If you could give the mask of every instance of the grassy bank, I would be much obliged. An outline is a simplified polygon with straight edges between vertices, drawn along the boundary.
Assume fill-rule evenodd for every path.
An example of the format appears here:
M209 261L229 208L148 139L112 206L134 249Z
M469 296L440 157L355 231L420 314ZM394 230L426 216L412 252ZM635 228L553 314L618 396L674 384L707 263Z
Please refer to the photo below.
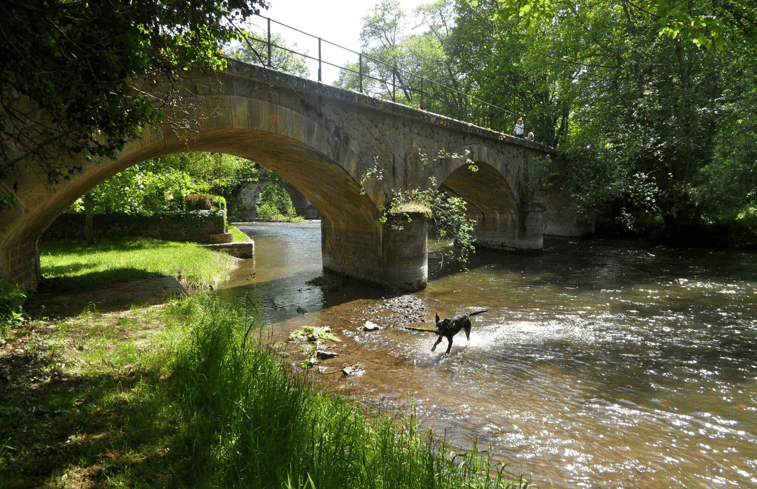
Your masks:
M279 353L261 345L255 317L208 294L199 294L161 306L136 308L108 316L93 309L64 320L35 319L13 329L7 349L15 352L0 363L0 420L0 487L272 487L301 488L512 487L499 469L478 451L458 456L436 443L432 435L421 428L413 416L367 417L351 400L319 390L284 366Z
M183 281L202 288L206 288L225 280L236 265L236 260L227 255L216 253L190 242L172 242L139 237L140 238L121 238L91 246L76 243L46 244L41 246L40 259L43 278L55 281L57 287L68 289L97 286L117 282L145 278L151 274L172 275Z

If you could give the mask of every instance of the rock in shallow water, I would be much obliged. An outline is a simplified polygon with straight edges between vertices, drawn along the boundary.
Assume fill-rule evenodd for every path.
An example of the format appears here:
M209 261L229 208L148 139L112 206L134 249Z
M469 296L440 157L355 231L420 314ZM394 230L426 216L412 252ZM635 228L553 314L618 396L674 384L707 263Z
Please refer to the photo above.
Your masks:
M370 321L366 321L365 325L363 326L363 330L366 331L376 331L380 329L380 326Z
M342 371L345 376L356 376L361 375L365 373L365 369L360 363L356 363L355 365L344 367Z

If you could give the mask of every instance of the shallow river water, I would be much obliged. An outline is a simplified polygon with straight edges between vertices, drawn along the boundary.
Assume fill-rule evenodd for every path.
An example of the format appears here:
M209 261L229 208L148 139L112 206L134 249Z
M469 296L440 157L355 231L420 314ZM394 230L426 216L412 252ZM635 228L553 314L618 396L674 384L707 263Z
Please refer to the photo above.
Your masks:
M428 288L410 297L427 308L428 319L486 307L490 312L474 317L470 342L458 334L450 355L445 357L446 339L432 354L433 334L384 332L381 341L361 340L378 357L387 359L370 381L357 378L342 385L366 401L406 403L407 392L421 421L452 445L464 449L475 439L508 466L509 474L524 474L540 487L623 488L684 488L757 487L757 254L751 252L672 249L629 242L546 239L544 253L531 256L490 252L477 252L467 273L435 274L436 261L430 259L431 277ZM223 292L249 296L258 303L266 321L285 330L293 321L319 325L336 317L359 324L367 308L392 294L325 274L321 269L320 226L316 224L257 224L239 227L255 238L255 258L243 263Z

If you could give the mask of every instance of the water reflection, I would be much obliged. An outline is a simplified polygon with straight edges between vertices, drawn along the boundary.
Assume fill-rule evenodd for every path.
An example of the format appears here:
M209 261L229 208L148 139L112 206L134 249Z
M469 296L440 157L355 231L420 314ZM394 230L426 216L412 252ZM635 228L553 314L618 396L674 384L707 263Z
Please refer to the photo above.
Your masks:
M681 250L619 242L552 240L541 255L527 256L482 252L475 254L470 273L433 276L427 289L414 295L442 317L484 306L491 311L475 318L471 342L456 338L450 357L429 353L432 339L421 334L394 334L385 355L396 360L384 370L387 396L402 400L396 393L411 392L420 418L450 442L464 448L475 437L509 465L511 474L527 471L541 487L757 487L757 257L754 253ZM309 224L298 226L256 226L249 230L256 238L256 260L249 270L239 272L232 292L253 291L261 301L270 321L289 319L301 313L341 308L339 314L350 314L349 304L356 298L380 298L381 292L355 283L331 289L313 283L311 279L337 280L321 272L319 226ZM245 286L243 281L254 271L255 277Z
M254 258L243 261L227 282L221 286L220 294L232 298L249 297L259 308L262 317L268 324L275 324L308 313L316 312L326 307L344 303L359 298L380 298L386 292L366 284L350 282L338 275L324 272L322 268L320 226L320 220L300 223L268 223L240 224L238 228L255 239Z

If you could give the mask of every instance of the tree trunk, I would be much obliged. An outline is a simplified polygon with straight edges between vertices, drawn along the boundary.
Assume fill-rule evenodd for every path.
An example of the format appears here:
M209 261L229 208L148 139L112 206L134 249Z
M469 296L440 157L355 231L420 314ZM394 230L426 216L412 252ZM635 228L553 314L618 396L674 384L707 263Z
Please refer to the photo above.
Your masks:
M93 227L93 208L94 204L93 199L90 193L86 193L84 197L85 219L85 231L84 229L86 243L89 247L95 244Z

